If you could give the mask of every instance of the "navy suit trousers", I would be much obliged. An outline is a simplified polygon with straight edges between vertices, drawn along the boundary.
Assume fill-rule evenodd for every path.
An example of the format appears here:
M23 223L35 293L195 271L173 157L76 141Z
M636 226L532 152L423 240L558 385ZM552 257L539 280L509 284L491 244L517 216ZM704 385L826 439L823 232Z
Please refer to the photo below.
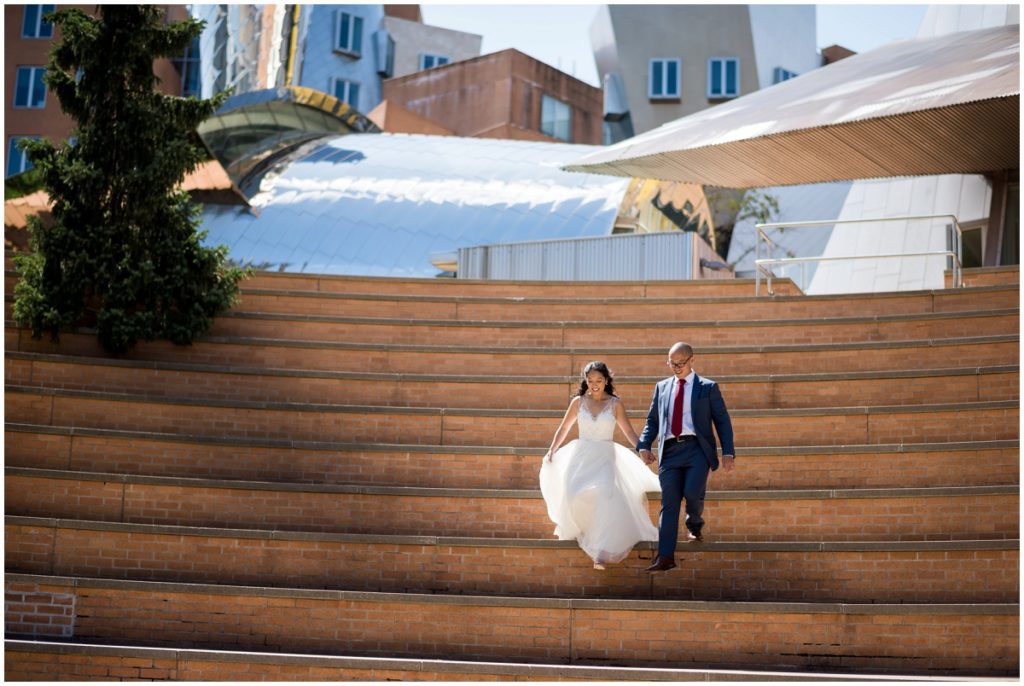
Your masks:
M690 531L699 532L704 524L702 516L707 482L710 466L697 440L680 443L675 442L666 445L659 467L659 479L662 490L662 505L660 513L658 555L673 556L677 543L681 503L685 498L686 526Z

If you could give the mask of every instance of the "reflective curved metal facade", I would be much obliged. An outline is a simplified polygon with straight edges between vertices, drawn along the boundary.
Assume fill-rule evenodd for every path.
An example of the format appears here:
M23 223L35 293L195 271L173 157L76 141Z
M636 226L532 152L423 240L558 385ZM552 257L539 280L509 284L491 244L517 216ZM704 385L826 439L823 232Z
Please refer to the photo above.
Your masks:
M328 133L377 132L380 128L349 105L328 94L310 88L291 86L243 93L229 98L216 114L199 125L198 133L235 183L251 195L254 177L263 171L276 156L306 142Z
M432 277L440 273L430 262L432 254L487 243L610 235L618 209L630 181L624 178L564 172L559 168L596 148L589 146L504 140L392 134L326 135L306 143L281 158L262 175L252 201L253 209L206 205L203 217L208 243L228 245L233 261L275 271L358 275Z

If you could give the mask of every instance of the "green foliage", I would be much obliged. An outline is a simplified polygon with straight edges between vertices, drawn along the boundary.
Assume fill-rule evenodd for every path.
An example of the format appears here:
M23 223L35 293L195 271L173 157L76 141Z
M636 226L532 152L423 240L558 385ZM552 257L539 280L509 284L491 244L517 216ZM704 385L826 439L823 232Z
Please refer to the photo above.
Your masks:
M768 223L778 215L779 207L777 198L762 189L753 188L740 191L706 190L706 196L715 213L716 218L721 217L716 222L716 252L724 257L728 255L732 234L736 223L748 219L753 219L757 223ZM738 260L734 260L731 264L735 266ZM751 252L747 250L744 255Z
M100 342L111 352L124 352L140 339L164 338L185 345L209 328L213 317L236 302L239 281L246 272L226 264L227 248L203 247L198 208L179 187L186 174L194 170L205 155L192 138L197 125L216 111L228 94L205 100L166 96L155 91L154 59L179 55L203 26L195 20L166 25L158 8L146 5L100 6L101 19L94 19L75 7L49 15L64 37L51 50L45 81L76 124L77 145L56 147L47 140L23 142L53 202L52 222L45 226L35 217L29 223L31 254L14 258L21 279L15 289L14 318L39 338L46 331L56 340L60 331L81 324L96 326Z
M26 196L42 189L42 178L38 169L33 168L5 179L4 196L5 201Z

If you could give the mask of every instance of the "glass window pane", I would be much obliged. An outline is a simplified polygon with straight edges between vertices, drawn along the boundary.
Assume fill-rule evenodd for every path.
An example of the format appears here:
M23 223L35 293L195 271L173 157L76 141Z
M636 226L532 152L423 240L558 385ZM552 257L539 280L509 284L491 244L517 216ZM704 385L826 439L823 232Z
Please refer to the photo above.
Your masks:
M45 73L45 69L41 67L34 69L33 80L34 82L32 90L32 107L42 108L45 101L46 87L43 81L43 77Z
M356 53L361 53L362 18L358 17L353 17L353 32L351 50Z
M349 33L350 15L347 13L341 13L339 33L337 40L337 48L345 50L349 49Z
M559 103L559 110L558 125L556 131L556 137L567 142L571 140L571 109L566 103Z
M651 94L656 96L663 95L663 65L661 60L652 61L651 70Z
M352 107L357 108L358 106L359 89L359 85L354 83L349 83L349 92L347 101Z
M53 31L53 27L50 23L43 21L43 17L55 10L55 5L43 5L40 14L40 28L39 33L40 37L52 37Z
M7 155L8 163L6 172L6 176L11 176L21 172L21 157L22 153L17 146L17 138L9 138L8 153Z
M710 93L713 95L719 95L722 93L721 62L718 60L711 60L711 84Z
M445 65L449 63L449 59L446 57L437 57L437 64L438 66Z
M666 62L666 83L664 91L665 94L674 96L678 95L678 63L674 60L670 60Z
M27 107L29 103L29 96L31 87L32 69L22 67L17 70L16 88L15 97L15 107Z
M22 33L22 37L36 37L39 18L40 5L25 5L24 9Z
M737 70L738 64L736 60L728 60L726 63L726 84L727 94L732 95L736 95L738 92L738 77Z

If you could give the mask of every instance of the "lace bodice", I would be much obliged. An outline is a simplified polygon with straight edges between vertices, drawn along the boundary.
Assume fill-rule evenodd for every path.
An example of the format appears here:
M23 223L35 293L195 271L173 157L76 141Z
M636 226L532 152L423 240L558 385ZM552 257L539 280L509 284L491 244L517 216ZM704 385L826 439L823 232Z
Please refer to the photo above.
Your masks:
M579 409L577 415L577 421L579 429L579 438L583 440L613 440L616 424L614 406L619 400L613 396L605 404L603 408L598 409L595 417L591 412L592 407L587 397L581 397Z

